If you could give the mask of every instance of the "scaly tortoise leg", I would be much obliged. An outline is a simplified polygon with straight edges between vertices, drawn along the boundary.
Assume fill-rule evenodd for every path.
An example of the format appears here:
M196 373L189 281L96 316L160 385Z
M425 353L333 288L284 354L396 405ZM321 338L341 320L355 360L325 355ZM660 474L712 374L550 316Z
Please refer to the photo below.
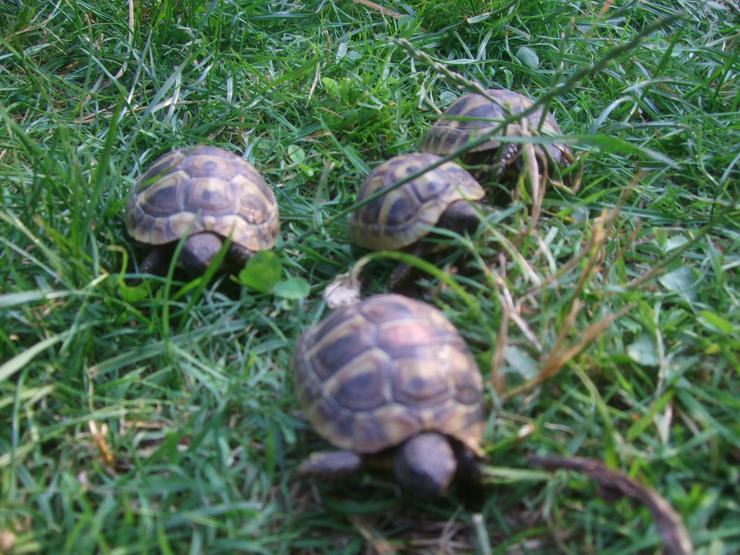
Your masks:
M327 451L313 453L305 460L300 465L298 469L298 475L325 478L335 478L351 474L359 470L362 465L362 458L355 453L348 451Z
M149 274L159 276L164 276L167 272L171 255L171 249L167 246L154 246L142 261L139 266L139 273L144 274Z

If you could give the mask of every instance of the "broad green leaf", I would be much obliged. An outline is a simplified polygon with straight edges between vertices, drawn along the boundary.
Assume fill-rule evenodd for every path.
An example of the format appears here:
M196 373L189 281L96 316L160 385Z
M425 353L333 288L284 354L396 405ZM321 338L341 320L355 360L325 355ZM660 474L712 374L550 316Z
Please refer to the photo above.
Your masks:
M694 271L688 267L682 267L660 276L659 281L664 287L670 291L683 294L692 299L696 283L696 277Z
M282 262L278 255L271 251L262 251L257 253L249 259L245 267L239 274L239 282L246 286L263 293L269 292L273 289L280 279L282 272Z
M73 293L72 291L35 290L34 290L6 294L0 296L0 308L9 308L14 306L36 302L42 300L48 300L65 297Z
M665 242L664 251L670 251L679 247L682 246L690 240L683 235L675 235L668 238Z
M504 357L509 367L514 371L528 380L534 378L539 372L539 368L537 363L526 351L514 346L506 346L504 353Z
M131 287L127 285L121 280L118 285L118 292L120 297L124 300L131 303L139 302L148 296L148 290L147 286L143 284Z
M339 85L336 80L328 77L323 77L321 80L323 86L330 95L338 99L340 95L339 92Z
M305 161L306 155L304 150L300 147L296 145L290 145L288 148L288 158L294 163L299 164Z
M517 50L516 55L517 59L524 65L532 69L536 69L539 65L539 59L535 51L525 46L522 46Z
M310 285L305 279L298 277L290 277L276 284L273 292L276 296L288 299L295 300L302 299L308 296L310 292Z
M658 358L656 346L652 338L645 333L637 338L634 342L627 347L627 353L630 358L637 363L644 366L658 366Z
M715 313L706 310L699 312L698 318L699 322L707 328L713 331L718 331L725 334L732 334L734 330L733 324L729 321Z

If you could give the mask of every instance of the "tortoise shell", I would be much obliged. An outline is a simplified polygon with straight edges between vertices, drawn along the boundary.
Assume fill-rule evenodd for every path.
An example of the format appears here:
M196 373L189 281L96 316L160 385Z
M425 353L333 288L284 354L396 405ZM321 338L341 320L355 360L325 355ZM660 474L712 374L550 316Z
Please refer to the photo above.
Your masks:
M337 447L365 454L375 453L397 445L422 431L436 431L457 439L478 455L483 429L482 378L466 344L455 328L440 311L430 305L395 294L372 296L355 305L340 308L302 335L294 352L295 386L298 399L307 417L319 434Z
M440 119L432 126L422 140L420 151L444 156L463 146L471 139L496 127L500 121L509 115L521 112L531 107L533 103L529 98L519 93L504 89L490 89L485 92L499 103L497 104L479 94L474 93L463 95L451 104ZM561 135L562 131L553 115L548 112L543 119L543 110L540 108L527 117L528 130L534 134L538 129L545 135ZM567 146L560 144L547 144L543 145L552 159L559 164L567 164L573 157ZM490 140L470 150L471 154L500 148L500 141ZM500 134L510 136L521 135L521 124L516 122L507 126L506 132Z
M452 162L446 162L363 206L349 217L349 239L355 244L372 250L397 249L413 244L429 232L429 228L436 224L445 210L455 201L466 199L474 201L483 198L485 192L478 182L460 166ZM397 156L381 164L370 173L361 187L358 197L358 202L437 161L441 158L433 154L421 153L411 153Z
M175 150L159 158L138 180L126 207L125 222L128 233L139 242L152 245L160 245L179 240L185 234L209 231L225 237L253 252L271 248L276 242L279 229L278 207L272 191L254 167L243 159L223 149L200 145L190 148Z

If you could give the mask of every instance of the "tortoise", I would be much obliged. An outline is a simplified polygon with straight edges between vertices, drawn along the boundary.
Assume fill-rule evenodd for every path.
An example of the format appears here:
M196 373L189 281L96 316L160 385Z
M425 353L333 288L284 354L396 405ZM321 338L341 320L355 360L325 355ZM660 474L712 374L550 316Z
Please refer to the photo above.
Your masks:
M420 147L420 151L446 156L481 134L493 130L507 115L519 113L531 107L534 103L525 95L505 89L490 89L486 92L495 102L478 93L466 94L454 101L423 137ZM482 182L489 181L492 177L501 182L512 183L519 175L520 144L509 143L500 151L501 142L492 139L466 152L461 158L464 164L471 166L471 173ZM552 143L534 146L540 173L544 175L549 170L548 158L564 168L573 161L573 154L565 144ZM544 135L562 135L561 130L554 116L549 112L544 115L541 108L526 117L528 130L535 134L538 130ZM504 134L510 136L523 135L521 122L509 123Z
M300 337L294 353L294 382L297 399L317 433L341 450L313 453L299 466L299 475L333 477L356 472L365 463L374 464L391 463L396 479L406 489L427 498L444 495L456 477L464 482L477 476L484 422L482 378L465 342L456 329L439 310L425 303L395 294L374 295L356 304L339 308Z
M402 249L418 243L429 231L433 225L461 232L473 232L478 226L479 218L471 202L483 198L485 192L478 182L460 166L453 162L446 162L397 188L375 199L351 214L349 221L349 237L354 244L373 250L392 249ZM362 185L358 195L359 202L408 176L440 160L439 156L426 153L410 153L396 156L376 167L368 176Z
M226 260L227 265L242 266L251 255L258 251L269 249L275 244L279 230L279 213L274 194L254 167L243 159L225 150L210 146L198 145L190 148L174 150L157 159L138 180L126 207L125 222L128 233L137 241L151 247L151 251L142 262L140 270L147 273L164 273L178 241L186 235L178 263L187 273L196 274L202 273L222 247L225 239L232 239Z

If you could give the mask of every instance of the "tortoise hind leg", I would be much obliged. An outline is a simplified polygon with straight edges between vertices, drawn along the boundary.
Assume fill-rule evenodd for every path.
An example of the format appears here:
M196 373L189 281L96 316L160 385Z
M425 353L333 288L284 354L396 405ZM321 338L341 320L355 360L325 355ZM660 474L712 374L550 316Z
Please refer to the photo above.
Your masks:
M327 452L317 452L313 453L305 460L301 464L298 469L299 476L310 476L324 478L335 478L351 474L359 470L362 464L362 458L355 453L348 451L331 451Z

